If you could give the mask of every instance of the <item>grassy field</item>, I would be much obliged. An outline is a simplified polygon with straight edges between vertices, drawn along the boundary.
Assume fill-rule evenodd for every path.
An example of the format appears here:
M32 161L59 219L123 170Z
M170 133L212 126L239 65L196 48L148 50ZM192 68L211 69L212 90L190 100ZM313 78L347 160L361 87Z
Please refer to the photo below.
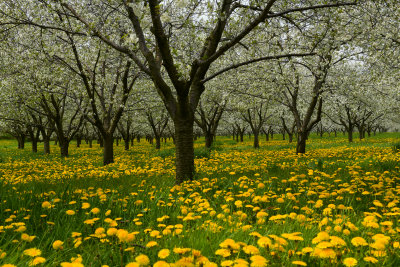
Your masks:
M237 143L230 138L219 138L211 152L203 148L204 139L196 141L195 147L197 176L195 181L177 186L174 182L174 151L172 143L163 144L160 152L144 141L134 144L130 151L123 151L123 146L115 147L116 153L115 163L105 167L101 166L102 151L98 146L77 148L71 143L70 158L60 159L57 147L52 146L52 155L32 154L28 143L24 151L16 150L17 143L11 140L0 141L0 266L241 266L366 266L378 264L382 266L400 266L400 226L399 222L400 164L400 153L393 152L391 146L400 139L400 134L382 134L349 144L343 136L333 138L312 136L309 141L306 155L298 156L294 154L294 145L282 140L261 141L261 148L255 151L251 146L252 142L247 136L244 143Z

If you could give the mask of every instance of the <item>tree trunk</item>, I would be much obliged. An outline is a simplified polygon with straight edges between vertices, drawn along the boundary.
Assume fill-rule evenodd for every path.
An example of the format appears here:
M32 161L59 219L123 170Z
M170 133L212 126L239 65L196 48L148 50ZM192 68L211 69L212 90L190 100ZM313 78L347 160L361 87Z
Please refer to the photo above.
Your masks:
M292 143L293 139L293 133L288 133L289 139L289 143Z
M205 146L206 148L210 148L212 145L214 138L213 139L213 134L211 133L206 132L205 135Z
M25 135L21 135L17 138L18 144L18 149L24 149L25 145Z
M113 138L112 134L105 134L107 135L103 136L103 164L104 166L114 162L113 153Z
M282 140L286 140L286 132L284 129L282 132Z
M69 153L69 141L67 140L59 140L60 142L60 147L61 157L66 158L64 157L68 157Z
M77 136L77 147L79 148L81 144L82 138L81 136Z
M155 147L158 151L160 149L161 145L161 137L157 136L155 136L156 142L156 147Z
M44 146L44 154L50 154L50 138L43 138Z
M253 147L255 148L259 148L259 134L258 132L254 132L254 136Z
M36 138L34 136L31 141L32 141L32 152L37 153L38 151L38 143Z
M105 147L104 146L104 142L103 138L100 137L98 140L98 142L101 148Z
M92 138L89 138L88 142L89 140L89 148L92 148L93 146L92 142L93 144L93 142Z
M349 142L353 142L353 129L351 128L349 129L348 130L348 140Z
M130 142L129 135L128 137L124 139L124 147L125 151L128 151L129 150L129 146Z
M306 142L308 133L306 132L301 132L300 134L299 132L297 143L296 150L296 154L304 154L306 149Z
M184 181L193 179L195 169L194 168L194 147L193 134L194 118L181 118L188 115L182 115L180 113L174 121L175 131L176 159L176 183L180 184Z
M244 140L244 132L240 132L240 142L243 142Z

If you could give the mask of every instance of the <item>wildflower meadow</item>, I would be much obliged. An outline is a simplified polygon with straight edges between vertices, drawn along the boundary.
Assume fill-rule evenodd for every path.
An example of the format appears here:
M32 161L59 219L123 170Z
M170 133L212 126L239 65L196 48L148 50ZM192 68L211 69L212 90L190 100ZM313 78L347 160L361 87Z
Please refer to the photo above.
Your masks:
M202 140L195 141L195 179L176 185L174 177L174 146L171 140L162 144L159 151L145 141L135 143L130 151L124 151L122 146L115 146L115 162L105 166L101 165L102 150L96 145L91 148L85 144L78 148L71 144L70 157L62 158L55 154L46 155L16 149L17 142L13 140L0 140L0 266L127 266L340 266L400 266L399 183L400 154L393 146L399 134L381 134L349 144L344 137L321 138L313 135L309 138L309 148L306 154L294 154L295 145L276 139L263 143L260 149L252 149L252 141L247 136L242 144L227 137L218 137L211 149L204 149Z

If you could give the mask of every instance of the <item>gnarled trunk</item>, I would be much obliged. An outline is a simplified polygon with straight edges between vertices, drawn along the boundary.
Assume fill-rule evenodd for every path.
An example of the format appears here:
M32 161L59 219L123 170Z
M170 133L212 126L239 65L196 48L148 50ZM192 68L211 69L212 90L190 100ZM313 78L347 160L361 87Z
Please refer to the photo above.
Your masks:
M254 132L254 136L253 147L255 148L259 148L259 132Z
M105 134L103 137L103 165L107 165L114 162L113 151L113 138L112 134Z
M44 154L50 154L50 138L45 138L43 139L44 149Z
M128 137L124 139L124 148L127 152L129 150L130 142L129 135Z
M214 140L213 135L212 133L206 132L205 135L205 146L206 148L210 148L212 145Z
M192 180L195 172L194 167L194 147L193 134L194 118L179 118L187 115L181 115L174 120L175 132L176 159L176 182L179 184L186 180Z
M348 140L349 142L353 142L353 127L349 127L347 130L348 136Z
M60 146L61 157L64 157L62 158L68 157L69 153L69 141L67 139L63 138L59 138L59 142Z
M155 136L156 143L156 147L155 147L158 151L160 149L161 145L161 137L159 136Z
M25 135L21 135L17 137L18 145L18 149L24 149L25 145Z
M32 141L32 152L37 153L38 151L38 143L36 138L33 138Z
M307 132L302 132L298 134L298 137L296 149L296 154L301 154L305 153L306 147L306 142L308 134Z
M293 139L293 133L288 133L289 139L289 143L292 143Z

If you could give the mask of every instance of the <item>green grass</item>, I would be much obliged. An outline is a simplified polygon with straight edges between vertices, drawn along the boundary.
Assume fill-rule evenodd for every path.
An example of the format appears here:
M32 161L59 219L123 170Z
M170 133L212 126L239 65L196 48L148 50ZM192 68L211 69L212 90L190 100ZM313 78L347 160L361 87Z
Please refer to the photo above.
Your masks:
M362 258L372 253L368 247L356 248L350 244L354 236L361 236L371 243L371 235L381 233L391 237L383 258L377 257L382 266L397 266L400 256L399 251L393 248L394 242L400 239L398 232L390 233L382 227L368 228L364 226L363 221L369 211L378 213L378 222L391 221L393 230L400 226L396 216L384 215L390 212L396 212L399 191L399 154L392 151L393 144L399 137L398 133L382 134L349 144L340 133L336 139L311 135L308 141L307 152L303 157L295 155L295 143L290 144L277 135L269 142L260 137L261 149L253 149L251 140L246 135L244 143L237 142L228 137L218 137L211 150L204 148L204 138L195 141L196 181L176 187L173 174L175 149L171 142L164 143L162 149L158 151L144 141L134 144L130 151L123 151L123 146L116 147L115 163L105 167L101 167L101 149L95 144L91 150L85 144L79 150L71 143L71 156L64 160L59 157L57 146L52 146L52 155L30 152L28 142L24 151L17 150L15 140L0 140L0 250L8 254L0 260L0 264L11 263L21 266L27 266L32 258L22 254L25 249L35 247L40 249L46 261L45 266L57 266L81 254L84 266L124 266L140 254L146 254L153 264L158 260L157 253L161 248L171 249L171 255L165 260L172 263L183 257L173 252L174 247L184 247L200 250L201 254L220 265L224 258L215 254L222 242L228 238L258 247L256 238L251 231L264 235L300 232L304 240L300 242L288 241L283 250L271 255L272 249L259 248L261 253L272 266L290 266L293 260L307 261L308 266L324 266L339 265L344 257L355 257L361 266L369 266ZM347 243L347 249L334 249L343 254L334 261L295 253L292 257L289 251L301 252L302 247L315 247L311 240L321 231L327 231L331 228L329 233L340 237ZM111 227L104 219L112 219L118 223L116 228L138 233L131 243L121 243L116 236L94 237L95 230L102 227L106 230ZM347 235L333 230L334 226L339 225L344 229L349 229L344 223L334 224L336 219L348 220L360 229ZM150 236L150 232L156 230L161 232L170 226L173 232L181 224L183 228L183 233L163 235L159 238ZM31 243L21 240L21 232L16 231L23 223L26 227L25 234L37 236ZM251 263L250 256L245 253L243 248L225 259L244 259ZM82 233L82 245L75 248L71 232ZM55 240L64 241L63 250L57 251L51 247ZM268 213L265 221L260 223L259 210ZM335 205L330 215L324 214L330 203ZM45 200L55 206L49 209L41 207ZM94 218L100 218L92 226L83 222ZM157 247L145 248L149 241L157 241ZM286 215L285 219L269 220L277 215ZM321 208L313 207L318 200L324 201ZM378 199L384 207L378 207L371 203ZM100 209L100 213L94 215L90 210L95 207ZM90 209L81 209L84 202L90 203ZM305 215L306 222L296 219L297 215ZM73 210L77 213L71 216L66 214L66 210ZM329 218L326 225L320 225L324 218ZM133 252L123 251L129 247L135 247ZM385 208L395 200L393 209ZM111 210L111 215L105 216L106 210ZM249 229L241 230L247 224ZM235 201L242 201L241 206ZM160 221L163 216L169 217Z

